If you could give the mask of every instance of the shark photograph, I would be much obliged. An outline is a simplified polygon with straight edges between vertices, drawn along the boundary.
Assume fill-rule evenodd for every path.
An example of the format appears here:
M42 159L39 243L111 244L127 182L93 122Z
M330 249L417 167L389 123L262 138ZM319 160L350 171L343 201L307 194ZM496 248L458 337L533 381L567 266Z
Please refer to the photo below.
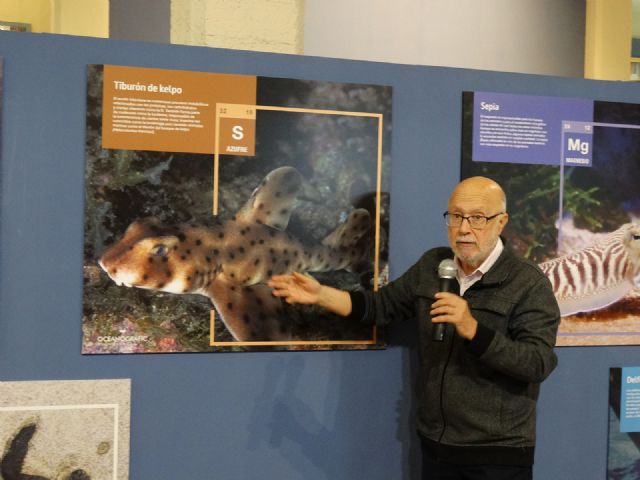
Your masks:
M185 224L174 226L163 225L155 218L142 219L131 224L122 238L104 252L99 262L103 270L119 285L179 294L200 294L209 298L220 314L224 324L236 341L294 340L284 313L285 304L272 295L266 283L272 275L299 272L327 272L341 270L353 271L361 264L368 272L374 267L370 263L372 248L370 215L366 209L355 209L349 215L346 221L320 243L313 245L304 244L285 231L301 180L299 173L293 167L281 167L268 174L254 192L246 205L232 218L223 222L213 220L209 227Z
M352 324L316 307L289 305L274 297L266 284L272 275L297 271L339 288L374 289L386 282L388 273L389 180L391 119L391 87L257 77L255 155L221 155L215 162L213 155L183 152L102 149L102 69L91 65L88 74L84 277L83 354L245 351L254 349L307 350L380 348L385 345L380 332L368 325Z

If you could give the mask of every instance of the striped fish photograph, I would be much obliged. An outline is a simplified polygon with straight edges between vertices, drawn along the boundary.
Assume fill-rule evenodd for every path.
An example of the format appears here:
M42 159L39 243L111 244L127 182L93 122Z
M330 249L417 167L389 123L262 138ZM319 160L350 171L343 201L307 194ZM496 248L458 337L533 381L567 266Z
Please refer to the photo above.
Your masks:
M594 101L590 164L578 166L562 165L557 157L534 164L480 161L473 160L471 132L474 119L471 106L465 105L461 178L482 174L494 179L504 187L509 203L506 207L511 217L503 235L506 245L537 264L550 280L562 315L557 341L558 346L609 345L640 345L640 190L637 183L640 171L640 105L624 103Z

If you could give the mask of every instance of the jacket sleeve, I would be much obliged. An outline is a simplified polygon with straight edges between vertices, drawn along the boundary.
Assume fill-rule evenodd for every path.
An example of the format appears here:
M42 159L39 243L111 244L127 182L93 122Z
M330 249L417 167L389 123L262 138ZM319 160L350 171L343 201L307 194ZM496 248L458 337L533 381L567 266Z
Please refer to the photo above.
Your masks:
M510 314L507 334L493 330L479 323L475 338L467 343L467 348L489 367L522 381L540 383L553 371L557 364L557 357L553 350L560 318L559 309L548 279L540 274L515 305Z
M422 258L397 279L382 287L377 292L363 291L352 294L352 304L354 308L350 317L368 324L385 325L397 321L412 318L415 314L415 303L418 287L421 283L421 279L426 265L431 264L428 260L429 251Z

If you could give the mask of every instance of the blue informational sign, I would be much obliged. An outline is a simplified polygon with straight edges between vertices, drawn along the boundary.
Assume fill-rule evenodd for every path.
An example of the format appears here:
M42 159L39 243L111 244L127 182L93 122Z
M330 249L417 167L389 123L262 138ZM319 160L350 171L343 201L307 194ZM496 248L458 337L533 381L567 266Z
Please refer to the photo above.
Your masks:
M620 432L640 432L640 367L622 367L621 388L620 415Z
M559 165L563 157L567 165L578 166L591 166L593 107L593 101L589 100L553 97L535 96L482 92L474 92L473 152L472 157L473 161L544 165ZM589 131L584 130L586 126L590 126ZM568 123L570 129L565 129Z

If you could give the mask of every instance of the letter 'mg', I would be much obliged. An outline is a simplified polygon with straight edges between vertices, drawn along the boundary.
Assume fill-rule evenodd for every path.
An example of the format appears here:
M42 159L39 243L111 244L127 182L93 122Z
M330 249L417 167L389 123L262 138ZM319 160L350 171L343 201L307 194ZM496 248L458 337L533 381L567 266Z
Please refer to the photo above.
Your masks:
M584 155L587 155L589 152L589 142L583 141L578 138L568 138L567 150L571 151L575 151L579 152Z

